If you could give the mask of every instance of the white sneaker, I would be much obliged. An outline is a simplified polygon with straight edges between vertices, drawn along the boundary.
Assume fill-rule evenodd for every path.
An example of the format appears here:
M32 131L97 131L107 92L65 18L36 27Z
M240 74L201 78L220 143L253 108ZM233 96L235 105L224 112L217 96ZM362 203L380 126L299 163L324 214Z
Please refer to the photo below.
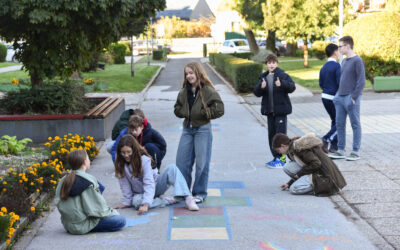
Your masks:
M196 203L194 198L192 197L194 196L187 196L185 202L185 206L188 210L193 211L198 211L199 209L199 208Z

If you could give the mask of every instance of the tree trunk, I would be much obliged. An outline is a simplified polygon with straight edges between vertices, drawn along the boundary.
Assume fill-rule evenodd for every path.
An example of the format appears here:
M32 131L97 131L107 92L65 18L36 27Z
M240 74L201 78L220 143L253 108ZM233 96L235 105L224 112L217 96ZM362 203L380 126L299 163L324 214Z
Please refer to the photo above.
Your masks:
M276 35L275 31L268 30L267 38L267 42L266 49L267 49L276 54L275 42L276 40Z
M39 77L39 76L34 73L31 72L30 74L31 84L32 87L38 86L42 86L43 84L43 79Z
M254 33L249 29L244 29L244 30L247 40L248 41L251 52L253 52L255 55L258 54L259 48L255 39Z
M297 44L295 43L287 43L287 49L285 55L288 56L296 56Z
M309 66L309 62L308 58L309 60L308 51L308 44L307 39L303 40L305 41L304 44L304 67L308 68Z

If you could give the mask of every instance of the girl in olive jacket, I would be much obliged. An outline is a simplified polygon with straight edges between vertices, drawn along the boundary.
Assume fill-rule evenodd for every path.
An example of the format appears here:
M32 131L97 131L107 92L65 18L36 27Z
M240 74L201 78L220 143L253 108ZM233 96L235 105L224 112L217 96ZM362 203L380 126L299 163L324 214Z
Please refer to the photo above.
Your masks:
M194 162L196 161L196 173L192 193L195 198L196 202L203 202L207 195L207 188L212 146L212 133L210 120L221 117L224 113L224 105L218 93L209 79L199 62L193 62L186 65L184 69L184 79L183 86L178 95L177 100L174 106L174 112L177 117L184 118L183 125L183 129L178 148L176 160L176 164L185 178L189 188L192 183L192 171Z
M117 211L107 206L106 202L102 195L105 187L97 181L95 177L85 172L90 168L90 160L85 150L74 150L69 153L68 158L68 162L72 170L69 174L63 177L57 186L56 193L55 203L61 215L61 220L64 227L68 233L75 234L85 234L89 232L107 232L121 230L125 225L126 221L124 216L119 215Z
M335 163L322 151L322 140L312 133L299 137L291 139L286 134L278 134L273 137L273 148L280 152L287 155L291 161L282 168L292 178L288 183L281 186L282 191L283 190L289 187L292 194L305 194L312 193L318 196L329 196L337 193L346 186L346 181ZM295 164L297 167L290 166L290 163Z

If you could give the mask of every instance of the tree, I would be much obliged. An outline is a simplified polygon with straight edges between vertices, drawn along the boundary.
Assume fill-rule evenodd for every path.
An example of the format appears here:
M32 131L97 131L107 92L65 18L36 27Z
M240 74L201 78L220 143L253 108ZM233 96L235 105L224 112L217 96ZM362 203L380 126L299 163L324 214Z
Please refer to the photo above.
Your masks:
M304 66L308 68L308 50L307 41L319 39L323 39L334 34L338 24L339 13L338 10L339 0L326 0L322 1L318 0L268 0L267 3L263 8L265 21L265 25L272 25L276 30L278 36L284 38L289 42L295 42L299 39L303 39L305 41L304 50ZM345 21L349 20L351 17L347 14ZM348 8L349 4L347 3L346 7Z
M274 0L266 0L263 4L262 2L261 8L263 15L263 25L268 34L267 35L267 48L275 53L276 51L275 46L276 34L276 30L279 28L277 24L277 20L278 16L277 14L281 8L280 1Z
M163 2L165 6L165 0L113 0L91 1L49 0L1 0L0 5L0 34L7 42L14 42L13 46L16 51L16 58L21 61L30 75L32 86L41 85L44 78L54 78L55 76L68 77L75 71L79 70L86 66L91 57L114 42L118 41L122 34L127 31L127 25L130 20L141 20L148 6L152 6L153 12L158 7L157 2ZM16 42L24 41L21 46Z
M244 29L245 34L249 44L251 50L254 54L258 54L259 49L255 39L254 34L252 30L261 30L263 27L263 19L264 19L261 7L263 0L236 0L236 4L235 8L245 20L248 28Z

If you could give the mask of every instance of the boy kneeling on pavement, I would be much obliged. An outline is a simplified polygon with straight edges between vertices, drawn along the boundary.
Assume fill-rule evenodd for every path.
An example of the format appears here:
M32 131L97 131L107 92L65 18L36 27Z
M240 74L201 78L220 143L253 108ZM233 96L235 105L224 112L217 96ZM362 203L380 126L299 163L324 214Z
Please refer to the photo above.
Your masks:
M290 176L291 180L287 183L281 186L282 190L288 189L293 194L313 194L317 196L329 196L337 193L346 186L346 182L337 166L322 150L322 140L312 133L303 136L290 139L287 135L279 133L274 136L272 143L273 148L281 154L286 154L291 161L283 167L284 172Z

